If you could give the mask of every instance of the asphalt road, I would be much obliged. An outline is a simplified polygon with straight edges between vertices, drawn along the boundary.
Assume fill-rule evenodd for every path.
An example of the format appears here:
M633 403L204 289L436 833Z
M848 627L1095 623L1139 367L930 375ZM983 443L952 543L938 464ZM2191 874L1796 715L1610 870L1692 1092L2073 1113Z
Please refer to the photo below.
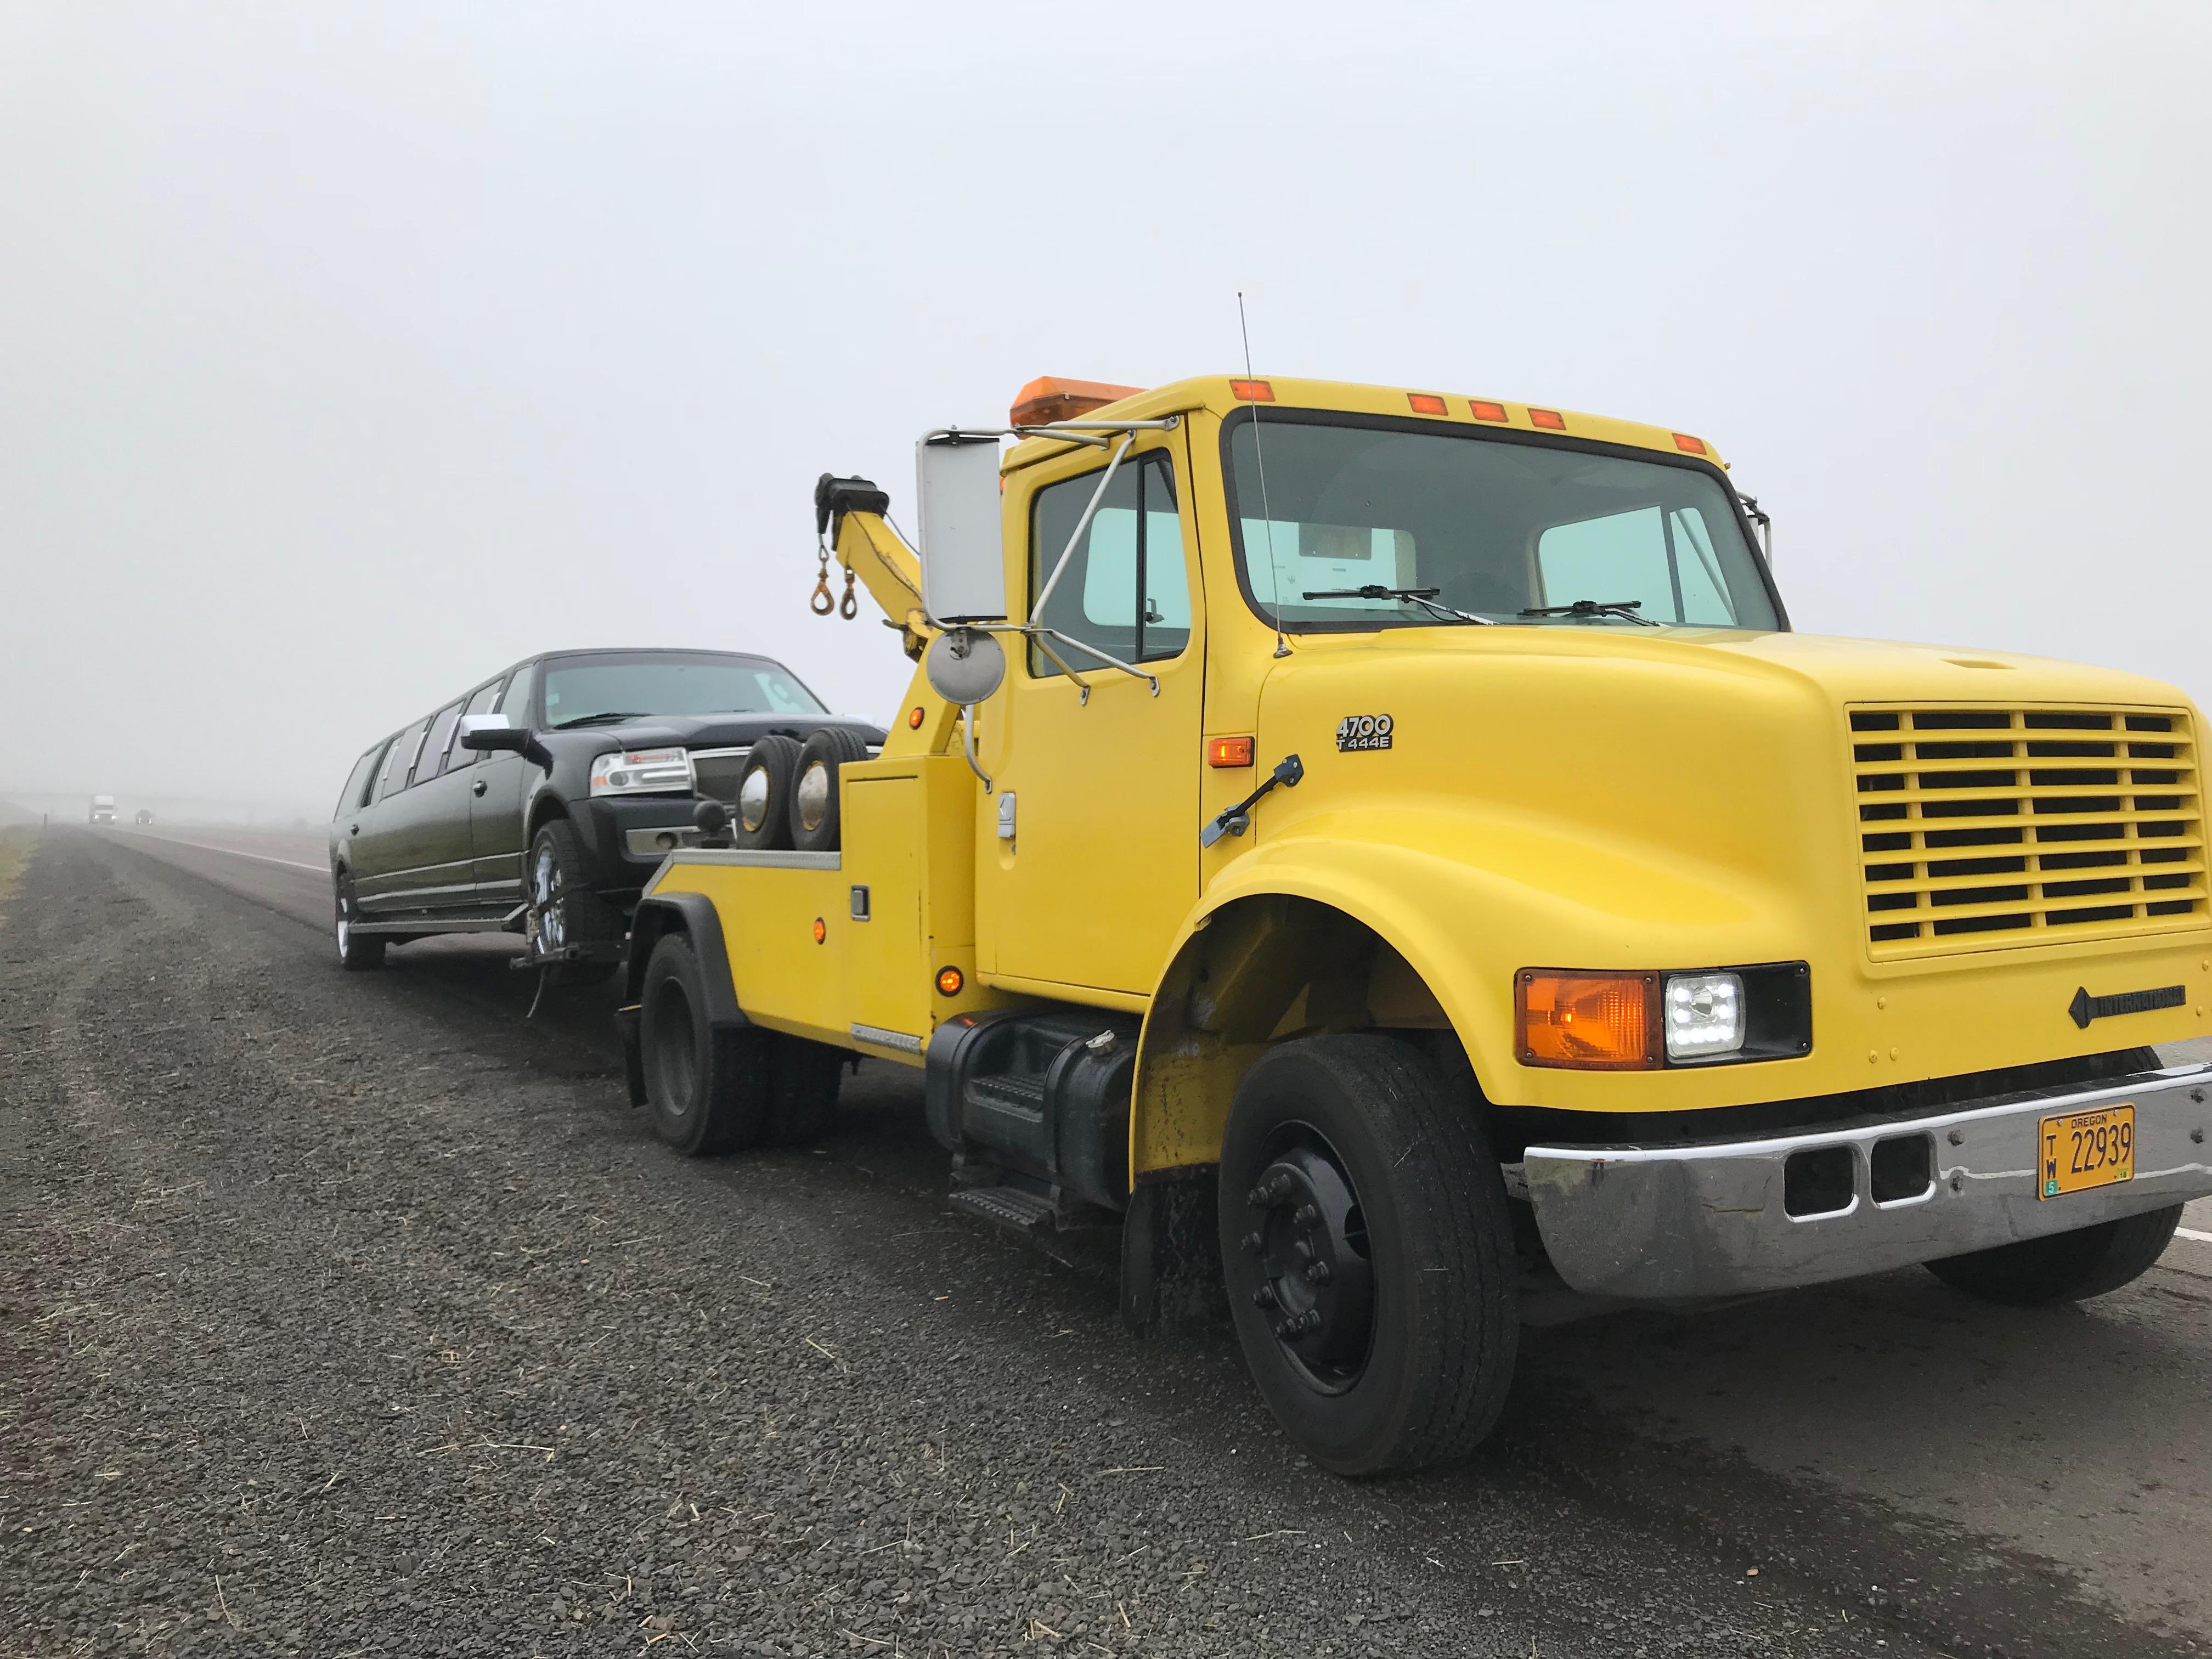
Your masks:
M1451 1473L1351 1486L1310 1468L1273 1431L1224 1329L1138 1344L1119 1330L1106 1249L1037 1249L951 1218L912 1073L871 1065L849 1085L837 1134L813 1150L688 1164L659 1149L624 1102L605 991L550 993L533 1021L506 940L445 939L401 948L382 975L345 975L332 958L320 837L161 828L46 836L0 927L0 1654L561 1652L1365 1654L2161 1655L2212 1651L2212 1243L2185 1239L2136 1286L2083 1307L2024 1314L1963 1302L1917 1271L1692 1317L1625 1315L1531 1334L1507 1419L1476 1461Z

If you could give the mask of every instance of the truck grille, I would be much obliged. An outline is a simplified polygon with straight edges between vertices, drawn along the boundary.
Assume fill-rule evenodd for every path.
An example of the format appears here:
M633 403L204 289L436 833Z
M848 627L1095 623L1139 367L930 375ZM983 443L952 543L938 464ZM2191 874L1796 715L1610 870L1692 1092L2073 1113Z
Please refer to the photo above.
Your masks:
M2200 789L2189 718L2184 710L2069 708L1856 706L1850 711L1869 944L1875 957L1918 956L2169 931L2203 926L2207 907Z

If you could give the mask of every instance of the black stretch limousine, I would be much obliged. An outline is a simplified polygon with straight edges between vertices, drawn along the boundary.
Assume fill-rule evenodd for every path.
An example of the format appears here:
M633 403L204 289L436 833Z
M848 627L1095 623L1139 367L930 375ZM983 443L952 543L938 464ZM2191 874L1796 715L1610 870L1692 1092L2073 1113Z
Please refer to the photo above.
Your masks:
M638 894L668 849L696 842L693 811L702 799L733 802L751 745L770 732L800 739L825 727L848 729L863 746L881 744L882 728L833 716L786 667L763 656L687 650L599 650L546 653L505 670L367 750L352 769L329 836L338 952L348 969L378 967L388 945L433 933L500 930L523 933L532 957L602 970L617 952Z

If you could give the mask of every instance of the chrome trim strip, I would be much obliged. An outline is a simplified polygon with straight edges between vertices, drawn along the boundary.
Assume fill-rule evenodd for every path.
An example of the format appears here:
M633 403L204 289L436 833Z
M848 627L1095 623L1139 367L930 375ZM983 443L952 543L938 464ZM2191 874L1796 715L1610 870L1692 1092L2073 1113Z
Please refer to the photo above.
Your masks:
M849 1028L851 1035L856 1041L912 1054L921 1054L924 1041L920 1036L854 1022Z
M1669 1301L1732 1296L1829 1282L2076 1229L2212 1195L2212 1065L2149 1073L2087 1089L2056 1089L2008 1095L1911 1118L1859 1121L1783 1136L1694 1145L1529 1146L1521 1167L1553 1267L1573 1289L1610 1297ZM2040 1117L2125 1103L2137 1109L2133 1180L2047 1200L2038 1196L2036 1132ZM1850 1150L1854 1191L1850 1205L1822 1214L1791 1217L1784 1208L1784 1165L1792 1153L1833 1146ZM1926 1192L1875 1201L1870 1158L1876 1142L1917 1134L1930 1138L1936 1180Z
M678 848L696 844L701 832L696 827L687 825L664 825L629 829L624 834L628 851L634 855L643 856L668 851L658 845L657 837L665 835L675 836Z
M679 848L667 855L669 863L676 865L714 865L757 867L836 871L842 869L842 852L819 853L741 849Z

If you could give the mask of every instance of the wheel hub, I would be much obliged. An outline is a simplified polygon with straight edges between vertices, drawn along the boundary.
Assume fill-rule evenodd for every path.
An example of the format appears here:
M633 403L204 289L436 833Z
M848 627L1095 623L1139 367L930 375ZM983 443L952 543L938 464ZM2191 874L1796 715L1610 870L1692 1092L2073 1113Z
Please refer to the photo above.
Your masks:
M533 908L530 919L534 941L540 954L550 954L559 950L565 942L565 930L560 902L560 887L557 861L550 847L542 849L533 872L532 890Z
M1320 1382L1347 1382L1364 1363L1370 1339L1373 1291L1365 1228L1355 1194L1342 1170L1322 1150L1301 1146L1285 1152L1263 1170L1246 1199L1255 1224L1242 1242L1261 1279L1250 1298L1273 1322L1274 1336Z

